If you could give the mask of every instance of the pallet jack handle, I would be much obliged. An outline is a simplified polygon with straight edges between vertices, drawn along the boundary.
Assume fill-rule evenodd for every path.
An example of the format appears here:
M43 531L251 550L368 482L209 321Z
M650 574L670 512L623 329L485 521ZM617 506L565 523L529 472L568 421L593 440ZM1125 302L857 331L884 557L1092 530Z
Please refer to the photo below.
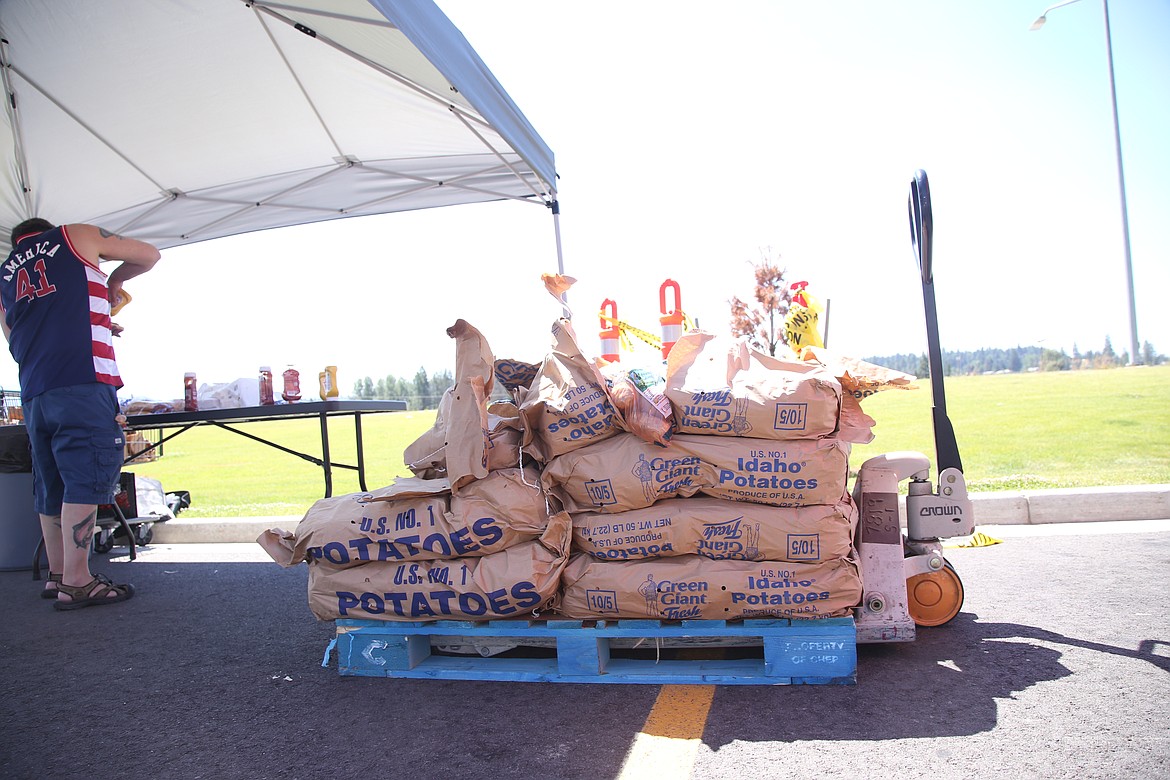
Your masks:
M929 184L926 171L918 169L911 182L908 206L912 244L920 271L924 300L928 346L928 362L931 380L933 405L932 412L935 441L937 467L940 473L950 467L962 472L962 466L954 431L946 412L944 385L944 371L938 330L937 313L933 280L932 250L933 238L933 220Z

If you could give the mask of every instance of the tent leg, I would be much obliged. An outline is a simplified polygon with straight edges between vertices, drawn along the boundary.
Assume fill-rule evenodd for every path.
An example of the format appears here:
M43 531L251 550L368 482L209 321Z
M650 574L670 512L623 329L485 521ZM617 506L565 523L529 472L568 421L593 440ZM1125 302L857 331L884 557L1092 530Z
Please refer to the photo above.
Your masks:
M558 273L564 276L564 270L563 253L559 220L560 210L559 205L559 201L553 200L549 205L552 212L558 265ZM571 312L567 304L567 294L562 293L560 297L563 305L563 314L565 318L571 320L572 316Z

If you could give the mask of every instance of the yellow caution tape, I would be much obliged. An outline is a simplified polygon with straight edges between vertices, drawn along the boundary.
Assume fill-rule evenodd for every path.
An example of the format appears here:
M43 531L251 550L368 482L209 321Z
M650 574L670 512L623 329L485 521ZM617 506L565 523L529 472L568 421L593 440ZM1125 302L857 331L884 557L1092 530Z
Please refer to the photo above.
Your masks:
M662 349L662 337L631 325L627 322L609 316L603 312L599 312L600 320L610 325L616 325L619 329L619 343L621 348L627 351L632 351L632 343L629 337L633 336L655 349ZM692 328L692 324L685 312L680 312L683 317L683 328L684 332Z
M986 547L1002 543L1003 540L994 538L982 532L977 532L971 536L969 541L959 544L946 546L956 548L969 548Z

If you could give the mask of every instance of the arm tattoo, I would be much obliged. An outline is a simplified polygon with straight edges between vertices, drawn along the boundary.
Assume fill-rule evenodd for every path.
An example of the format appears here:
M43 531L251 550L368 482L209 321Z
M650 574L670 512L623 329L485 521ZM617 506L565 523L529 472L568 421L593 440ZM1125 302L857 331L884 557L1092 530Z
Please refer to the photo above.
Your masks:
M96 509L82 521L73 526L73 539L77 549L88 549L92 541L97 512Z
M98 228L100 235L104 238L114 238L121 239L122 237L117 234L100 227Z

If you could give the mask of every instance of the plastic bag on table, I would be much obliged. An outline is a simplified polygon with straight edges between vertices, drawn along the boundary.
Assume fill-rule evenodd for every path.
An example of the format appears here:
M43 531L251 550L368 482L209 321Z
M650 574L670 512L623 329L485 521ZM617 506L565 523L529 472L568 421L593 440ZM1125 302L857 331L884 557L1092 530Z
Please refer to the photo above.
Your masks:
M222 383L202 384L198 390L198 404L200 410L241 408L259 405L259 382L257 378L241 378L229 383Z

